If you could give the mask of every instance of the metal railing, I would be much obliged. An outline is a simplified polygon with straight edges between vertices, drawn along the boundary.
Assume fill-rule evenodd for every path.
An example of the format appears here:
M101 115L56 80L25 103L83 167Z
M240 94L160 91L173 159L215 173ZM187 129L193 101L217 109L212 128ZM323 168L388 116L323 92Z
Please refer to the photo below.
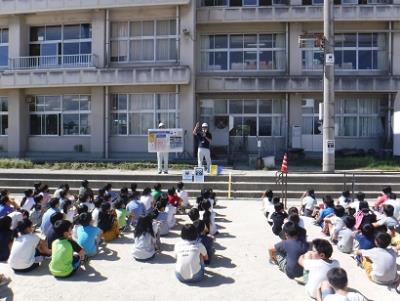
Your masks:
M65 55L43 56L30 56L14 58L11 58L9 64L9 68L15 70L47 69L58 68L83 68L90 67L94 66L94 56L91 54L79 54L75 55Z

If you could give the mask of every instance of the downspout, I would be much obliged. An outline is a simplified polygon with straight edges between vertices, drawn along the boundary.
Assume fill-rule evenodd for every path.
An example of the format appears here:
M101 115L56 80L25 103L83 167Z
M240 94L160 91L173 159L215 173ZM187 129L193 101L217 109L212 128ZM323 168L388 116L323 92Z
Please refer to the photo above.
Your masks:
M285 109L286 117L286 132L285 147L286 151L288 150L289 146L289 139L290 129L289 112L290 109L289 104L289 93L286 93L285 95L285 99L286 111Z
M180 63L180 8L178 4L176 7L176 52L177 54L176 63Z
M290 75L290 51L289 53L290 46L289 48L290 40L289 34L290 32L290 25L288 21L286 24L286 58L286 74L289 75Z
M105 67L107 68L109 67L110 49L110 13L109 9L106 9L105 16L106 20L105 21Z
M388 49L389 53L388 54L388 60L389 60L388 64L389 68L388 69L389 75L392 75L393 69L393 65L392 67L393 61L393 48L392 50L393 44L393 40L392 42L393 36L393 32L392 34L393 27L393 23L391 20L389 23L389 31L388 36L389 34Z
M105 159L109 159L109 117L109 86L105 86L105 111L104 115L105 125Z

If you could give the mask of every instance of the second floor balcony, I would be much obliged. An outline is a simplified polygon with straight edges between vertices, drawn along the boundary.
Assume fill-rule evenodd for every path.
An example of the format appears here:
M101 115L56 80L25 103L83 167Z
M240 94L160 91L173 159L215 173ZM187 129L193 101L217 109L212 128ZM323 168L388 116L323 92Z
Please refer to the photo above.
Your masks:
M70 68L87 68L96 66L95 60L96 56L92 54L80 54L76 55L63 55L41 56L29 56L14 58L9 59L9 69L14 70L24 70L47 69Z

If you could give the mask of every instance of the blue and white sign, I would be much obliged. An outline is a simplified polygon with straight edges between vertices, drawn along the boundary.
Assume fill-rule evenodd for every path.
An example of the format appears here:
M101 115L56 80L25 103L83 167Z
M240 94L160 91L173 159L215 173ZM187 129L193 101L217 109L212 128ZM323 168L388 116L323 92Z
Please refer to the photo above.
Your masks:
M193 180L193 170L183 170L182 173L182 182L187 183L189 182L190 184Z
M204 168L202 167L195 167L194 170L194 182L197 183L204 183Z

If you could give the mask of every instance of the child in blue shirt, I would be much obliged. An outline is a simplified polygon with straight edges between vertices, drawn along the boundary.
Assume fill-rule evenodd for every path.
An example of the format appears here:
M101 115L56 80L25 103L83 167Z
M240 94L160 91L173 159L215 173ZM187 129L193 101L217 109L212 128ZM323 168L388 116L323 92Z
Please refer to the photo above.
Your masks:
M79 221L80 225L77 229L77 242L85 251L86 256L91 257L97 254L100 241L102 235L102 231L97 227L91 225L92 217L90 212L84 212L79 215Z
M129 221L132 226L136 226L139 217L145 216L145 210L146 212L144 205L139 200L139 196L141 195L137 192L135 191L133 192L132 193L132 200L127 204L126 209L128 211L129 215Z

